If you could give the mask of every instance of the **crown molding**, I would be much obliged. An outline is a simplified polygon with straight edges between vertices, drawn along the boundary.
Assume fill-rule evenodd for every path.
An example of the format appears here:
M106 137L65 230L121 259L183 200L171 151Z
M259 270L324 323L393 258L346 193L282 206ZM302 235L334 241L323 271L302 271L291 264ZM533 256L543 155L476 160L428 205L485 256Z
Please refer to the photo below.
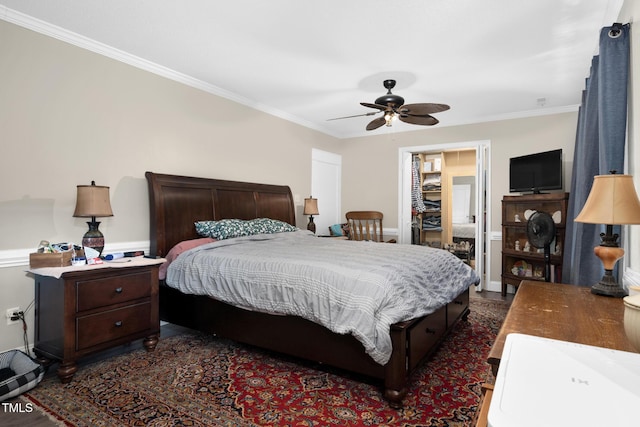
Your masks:
M139 57L105 44L33 17L0 5L0 19L81 48L166 78L249 107L317 131L327 133L326 129L277 109L254 101L219 87Z

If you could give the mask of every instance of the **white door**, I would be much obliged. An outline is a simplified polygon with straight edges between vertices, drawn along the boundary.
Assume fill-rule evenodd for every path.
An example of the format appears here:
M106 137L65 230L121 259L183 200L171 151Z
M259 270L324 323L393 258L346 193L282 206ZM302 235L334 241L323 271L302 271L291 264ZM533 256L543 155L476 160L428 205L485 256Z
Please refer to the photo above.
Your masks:
M345 222L341 218L341 156L337 154L316 149L312 149L312 181L311 179L312 196L317 199L319 215L313 217L316 224L316 235L328 235L330 226L338 223Z

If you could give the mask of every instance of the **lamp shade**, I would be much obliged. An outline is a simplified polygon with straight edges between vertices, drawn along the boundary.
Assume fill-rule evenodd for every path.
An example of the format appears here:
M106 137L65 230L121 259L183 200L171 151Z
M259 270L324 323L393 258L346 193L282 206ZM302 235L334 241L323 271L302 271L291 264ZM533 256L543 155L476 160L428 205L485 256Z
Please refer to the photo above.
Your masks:
M92 180L92 185L77 185L77 197L75 210L73 216L76 217L101 217L114 216L110 204L109 187L105 186L96 186Z
M640 204L631 175L609 174L611 175L599 175L594 177L593 186L582 210L575 219L576 222L611 225L636 224L640 224Z
M310 198L305 198L304 201L304 209L303 214L306 215L319 215L317 201L317 199L313 198L310 195Z

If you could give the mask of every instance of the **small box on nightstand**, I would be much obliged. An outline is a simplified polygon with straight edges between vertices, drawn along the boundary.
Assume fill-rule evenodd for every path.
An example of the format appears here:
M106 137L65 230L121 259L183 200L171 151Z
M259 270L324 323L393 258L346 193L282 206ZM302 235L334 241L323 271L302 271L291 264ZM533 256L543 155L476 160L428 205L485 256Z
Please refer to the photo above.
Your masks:
M58 267L65 267L71 265L72 251L66 251L68 252L48 253L31 253L29 256L30 267L33 268Z

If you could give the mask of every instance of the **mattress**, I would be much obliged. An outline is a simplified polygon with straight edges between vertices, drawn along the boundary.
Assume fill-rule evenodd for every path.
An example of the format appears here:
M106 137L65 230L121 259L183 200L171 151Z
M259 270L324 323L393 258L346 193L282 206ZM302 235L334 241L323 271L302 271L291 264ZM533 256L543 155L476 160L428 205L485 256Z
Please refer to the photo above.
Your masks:
M320 238L305 230L291 232L241 237L214 242L184 252L168 267L166 283L184 293L209 296L232 305L275 314L296 315L320 324L337 333L354 335L363 345L368 354L378 363L385 364L391 355L392 347L389 330L391 324L430 314L450 302L470 286L479 282L476 272L453 255L445 251L418 245L404 245Z
M453 237L471 239L475 238L476 228L476 223L467 223L457 224L453 223Z

